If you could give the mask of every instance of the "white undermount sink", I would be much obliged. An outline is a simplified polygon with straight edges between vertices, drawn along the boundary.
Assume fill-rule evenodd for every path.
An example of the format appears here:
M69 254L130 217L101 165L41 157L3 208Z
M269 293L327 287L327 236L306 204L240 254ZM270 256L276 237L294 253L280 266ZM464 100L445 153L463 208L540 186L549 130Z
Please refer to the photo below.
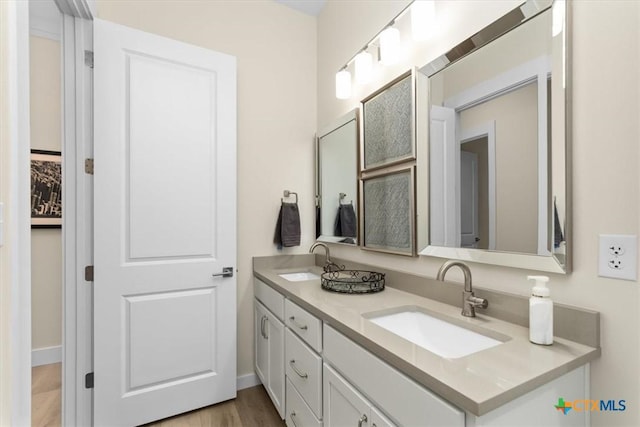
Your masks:
M387 311L381 312L368 313L363 316L375 324L425 349L442 357L453 359L462 357L500 345L510 338L491 331L477 332L426 313L423 309L416 307L404 307L391 312Z
M320 279L320 276L314 273L307 271L298 272L288 273L279 274L279 277L283 278L286 280L293 282L305 281L317 279Z

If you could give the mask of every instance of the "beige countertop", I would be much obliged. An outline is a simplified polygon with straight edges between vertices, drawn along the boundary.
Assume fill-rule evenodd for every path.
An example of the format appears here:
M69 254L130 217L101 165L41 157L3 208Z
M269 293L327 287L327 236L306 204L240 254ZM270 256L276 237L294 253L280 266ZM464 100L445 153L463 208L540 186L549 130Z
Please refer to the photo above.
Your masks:
M478 311L475 319L461 316L459 307L446 304L392 288L387 286L384 291L372 294L351 295L328 292L321 288L319 279L291 283L278 275L291 272L311 271L319 275L323 272L320 267L308 265L283 268L255 264L254 275L293 301L411 378L460 408L479 416L499 407L512 400L600 356L600 349L557 337L551 347L532 344L528 338L528 328L484 315ZM420 308L453 319L459 324L475 329L482 328L509 337L503 344L457 359L443 358L396 335L366 319L363 315L382 310L390 310L407 306Z

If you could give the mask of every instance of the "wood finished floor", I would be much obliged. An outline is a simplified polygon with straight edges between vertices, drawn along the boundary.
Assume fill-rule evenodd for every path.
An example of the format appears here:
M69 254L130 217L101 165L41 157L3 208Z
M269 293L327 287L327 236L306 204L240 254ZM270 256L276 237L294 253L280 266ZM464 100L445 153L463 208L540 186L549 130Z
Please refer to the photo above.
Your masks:
M61 426L61 363L45 365L32 368L32 426L39 427L57 427Z
M211 426L222 427L281 427L285 426L263 387L258 386L238 391L236 399L214 405L149 424L144 427L207 427ZM61 426L61 363L32 367L32 427L56 427Z

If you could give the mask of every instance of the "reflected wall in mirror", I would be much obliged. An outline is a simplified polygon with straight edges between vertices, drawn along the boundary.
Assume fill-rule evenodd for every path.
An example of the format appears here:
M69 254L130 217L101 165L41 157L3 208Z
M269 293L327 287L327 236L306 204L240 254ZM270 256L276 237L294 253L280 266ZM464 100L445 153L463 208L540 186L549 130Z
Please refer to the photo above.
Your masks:
M421 141L419 168L428 168L428 174L420 174L417 192L429 194L427 215L424 196L419 210L429 221L421 221L423 254L563 273L568 271L567 237L569 224L566 179L568 173L566 91L566 4L558 0L553 6L530 0L420 70L428 75L428 142Z
M318 241L352 244L357 244L358 228L357 210L358 192L358 122L356 109L342 117L319 133L317 137L316 222L316 236Z

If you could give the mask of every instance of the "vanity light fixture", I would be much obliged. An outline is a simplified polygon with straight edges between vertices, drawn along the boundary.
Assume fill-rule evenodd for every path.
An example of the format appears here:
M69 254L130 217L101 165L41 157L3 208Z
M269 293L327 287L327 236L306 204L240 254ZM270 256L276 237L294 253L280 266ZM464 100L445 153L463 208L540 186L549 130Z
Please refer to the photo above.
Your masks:
M373 81L374 58L368 51L369 47L376 46L379 50L379 61L385 65L395 64L401 57L400 31L394 27L396 21L403 19L407 13L411 12L411 19L413 39L417 41L426 39L433 34L437 26L435 16L435 0L414 0L398 13L392 21L388 24L368 42L365 48L349 59L336 75L336 98L341 99L348 99L351 95L351 74L347 69L351 63L354 63L354 75L356 83L365 84Z
M347 70L346 66L336 74L335 81L336 98L341 99L349 99L351 96L351 73Z
M365 84L371 82L373 79L373 59L372 55L368 52L366 46L360 53L356 55L354 60L355 70L355 81L360 84Z
M411 20L412 38L417 41L425 40L432 36L436 27L435 12L435 0L415 0L411 6Z
M391 65L396 63L400 57L399 53L400 43L400 34L399 30L393 27L394 21L388 27L381 32L379 37L380 47L380 61L385 65Z

